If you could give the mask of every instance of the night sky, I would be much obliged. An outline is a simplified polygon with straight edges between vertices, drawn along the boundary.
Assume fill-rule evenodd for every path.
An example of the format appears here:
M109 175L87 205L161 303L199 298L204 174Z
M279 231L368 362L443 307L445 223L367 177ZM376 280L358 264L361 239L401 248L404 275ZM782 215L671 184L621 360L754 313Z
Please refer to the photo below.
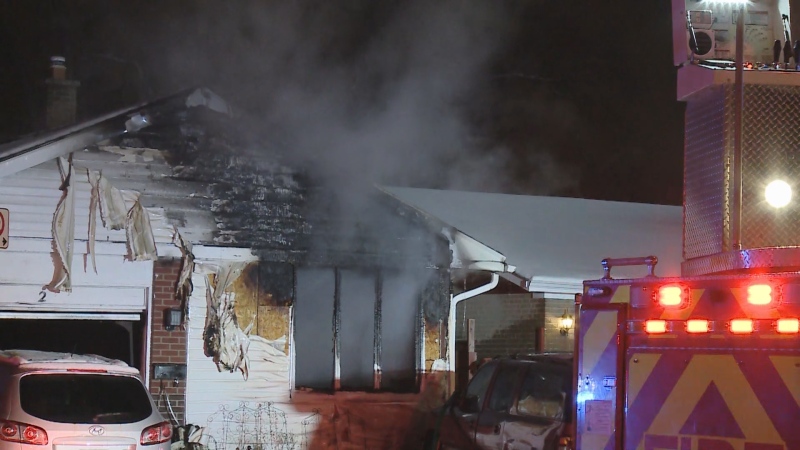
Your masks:
M80 80L79 114L81 119L191 86L207 86L231 102L252 123L283 130L298 153L308 160L322 160L344 179L355 173L377 183L537 195L554 195L679 205L682 186L683 106L675 97L675 70L672 63L669 1L618 0L613 2L573 2L546 0L427 1L319 0L215 2L43 1L4 0L0 5L0 102L0 143L43 128L44 82L50 55L65 55L70 78Z

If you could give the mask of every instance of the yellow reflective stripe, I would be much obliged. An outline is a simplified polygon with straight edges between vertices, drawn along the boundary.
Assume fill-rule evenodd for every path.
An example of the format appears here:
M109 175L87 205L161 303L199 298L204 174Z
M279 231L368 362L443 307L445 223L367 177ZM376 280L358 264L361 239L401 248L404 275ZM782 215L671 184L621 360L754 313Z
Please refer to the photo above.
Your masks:
M618 303L630 303L630 285L622 285L624 286L619 286L613 295L610 301L611 304Z
M687 366L678 382L668 397L648 430L648 434L678 435L681 428L695 408L698 401L713 381L742 431L747 441L765 443L784 444L778 433L734 359L732 355L695 355Z
M640 390L645 382L651 374L657 362L660 358L662 354L654 353L637 353L632 355L628 365L627 396L626 403L629 408L632 405L636 398Z
M617 330L617 311L598 311L597 315L591 325L587 330L585 336L582 341L583 346L582 363L582 371L586 376L592 372L599 361L602 354L614 338Z
M785 385L791 393L796 403L800 406L800 357L792 356L771 356L770 358Z

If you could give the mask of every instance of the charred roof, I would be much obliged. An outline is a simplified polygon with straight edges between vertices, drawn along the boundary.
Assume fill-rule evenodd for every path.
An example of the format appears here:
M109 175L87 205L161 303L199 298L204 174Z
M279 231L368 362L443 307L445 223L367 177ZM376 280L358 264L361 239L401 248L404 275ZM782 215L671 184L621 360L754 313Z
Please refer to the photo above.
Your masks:
M198 189L194 196L207 199L219 230L209 244L252 248L264 259L304 265L334 265L342 267L394 267L407 266L448 267L450 254L446 240L418 214L370 185L334 185L292 156L291 142L278 131L244 118L203 108L187 108L157 121L143 130L115 138L114 143L124 148L147 148L161 150L172 170L171 179L193 184Z

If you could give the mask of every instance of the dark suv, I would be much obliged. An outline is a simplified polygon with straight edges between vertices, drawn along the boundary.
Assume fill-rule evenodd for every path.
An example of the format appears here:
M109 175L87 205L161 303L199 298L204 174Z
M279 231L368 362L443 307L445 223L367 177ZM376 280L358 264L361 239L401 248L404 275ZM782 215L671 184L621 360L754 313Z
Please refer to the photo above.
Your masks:
M573 360L571 355L534 355L489 360L479 368L464 392L458 392L441 408L425 434L425 449L527 449L560 450L572 448L571 430L573 397Z

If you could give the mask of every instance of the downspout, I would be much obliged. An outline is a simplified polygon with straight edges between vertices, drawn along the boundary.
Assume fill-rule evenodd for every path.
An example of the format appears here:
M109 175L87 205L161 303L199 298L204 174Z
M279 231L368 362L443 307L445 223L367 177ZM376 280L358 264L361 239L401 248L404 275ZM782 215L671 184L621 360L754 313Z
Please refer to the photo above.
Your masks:
M455 372L455 349L456 335L455 331L456 327L456 306L460 302L492 290L498 285L499 279L499 274L494 271L490 282L486 284L451 297L450 304L450 308L448 320L448 353L447 357L448 365L448 371Z

